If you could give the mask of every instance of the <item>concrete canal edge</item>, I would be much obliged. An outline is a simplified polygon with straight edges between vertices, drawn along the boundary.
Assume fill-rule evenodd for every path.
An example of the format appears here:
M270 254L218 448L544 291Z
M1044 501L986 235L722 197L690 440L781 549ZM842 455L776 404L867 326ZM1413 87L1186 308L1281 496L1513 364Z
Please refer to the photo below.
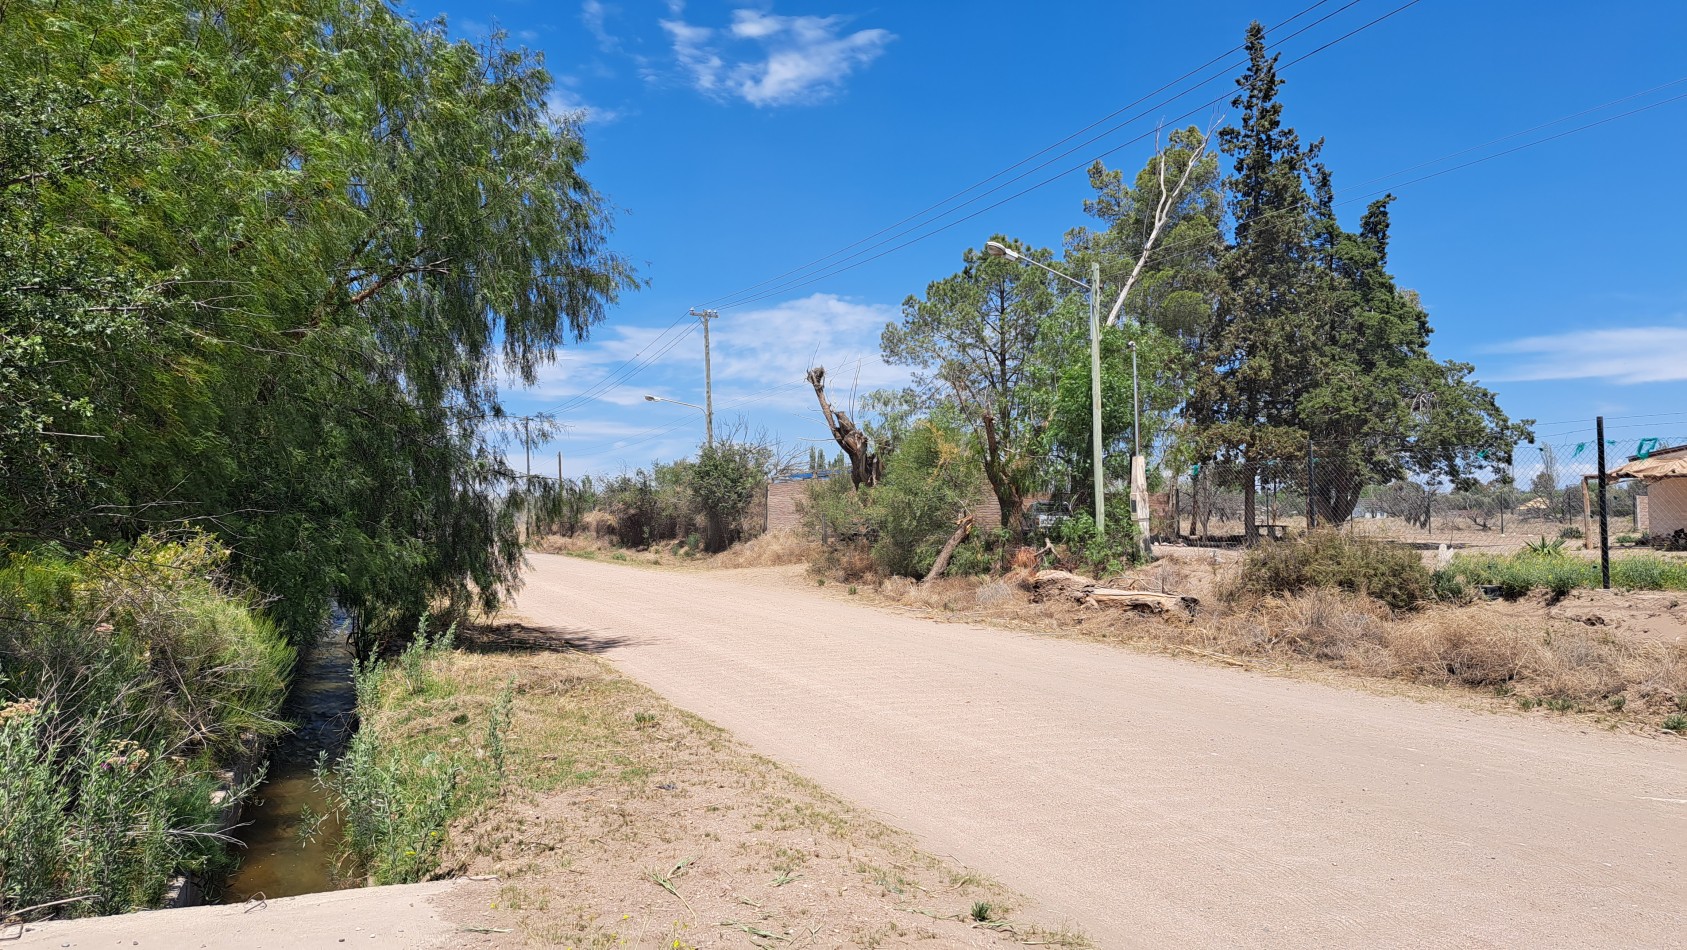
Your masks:
M413 884L342 890L236 905L205 905L72 920L54 920L24 925L20 936L15 925L0 935L0 945L11 947L133 947L162 949L193 948L244 950L289 950L344 946L382 950L406 950L462 946L466 933L456 924L444 919L438 899L455 892L483 889L489 902L500 885L494 880L455 879Z

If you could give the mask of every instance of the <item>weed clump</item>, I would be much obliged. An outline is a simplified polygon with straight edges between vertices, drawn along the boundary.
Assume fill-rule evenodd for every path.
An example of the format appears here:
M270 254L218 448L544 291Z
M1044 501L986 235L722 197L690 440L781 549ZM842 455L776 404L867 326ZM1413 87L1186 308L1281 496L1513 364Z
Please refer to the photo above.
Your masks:
M1337 589L1372 597L1397 610L1410 609L1434 597L1436 584L1415 551L1373 539L1332 531L1318 531L1296 541L1263 543L1249 551L1243 562L1235 591L1261 596L1288 594L1319 588Z

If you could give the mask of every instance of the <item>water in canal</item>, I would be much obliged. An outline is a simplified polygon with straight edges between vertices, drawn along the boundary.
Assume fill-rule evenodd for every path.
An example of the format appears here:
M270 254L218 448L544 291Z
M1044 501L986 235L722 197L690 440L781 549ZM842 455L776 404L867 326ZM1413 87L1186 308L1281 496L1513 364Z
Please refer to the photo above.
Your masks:
M356 695L352 677L355 661L347 639L347 624L336 623L305 652L284 711L294 729L273 746L266 779L249 800L235 835L245 846L242 867L226 882L222 903L241 903L257 896L274 898L326 891L342 885L334 879L332 858L340 830L331 818L308 844L299 837L307 814L330 814L328 798L316 784L312 771L322 751L333 762L351 736L356 724Z

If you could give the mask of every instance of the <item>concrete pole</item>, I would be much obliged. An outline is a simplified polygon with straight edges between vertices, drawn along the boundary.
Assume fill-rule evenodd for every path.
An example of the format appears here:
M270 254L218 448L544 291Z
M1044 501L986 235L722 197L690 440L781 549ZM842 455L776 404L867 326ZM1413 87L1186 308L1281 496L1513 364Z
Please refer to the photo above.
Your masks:
M712 401L712 377L711 348L709 322L714 311L704 311L701 318L703 327L705 368L705 408L706 444L712 447L714 439Z
M1096 260L1092 265L1089 289L1090 307L1090 333L1092 392L1092 424L1095 514L1097 537L1104 537L1106 532L1101 387L1100 324L1100 264Z

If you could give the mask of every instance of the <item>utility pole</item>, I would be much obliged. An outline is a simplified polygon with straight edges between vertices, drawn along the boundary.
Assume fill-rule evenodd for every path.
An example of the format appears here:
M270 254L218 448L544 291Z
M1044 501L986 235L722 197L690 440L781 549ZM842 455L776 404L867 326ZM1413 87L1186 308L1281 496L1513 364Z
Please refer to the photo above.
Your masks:
M1103 469L1103 447L1101 395L1100 320L1100 261L1092 261L1091 280L1088 288L1090 300L1090 317L1092 440L1096 529L1096 538L1101 539L1106 537L1104 474Z
M713 447L712 380L709 320L719 316L718 311L706 309L701 310L693 309L688 313L701 319L703 331L705 371L705 401L704 408L706 431L706 445Z

